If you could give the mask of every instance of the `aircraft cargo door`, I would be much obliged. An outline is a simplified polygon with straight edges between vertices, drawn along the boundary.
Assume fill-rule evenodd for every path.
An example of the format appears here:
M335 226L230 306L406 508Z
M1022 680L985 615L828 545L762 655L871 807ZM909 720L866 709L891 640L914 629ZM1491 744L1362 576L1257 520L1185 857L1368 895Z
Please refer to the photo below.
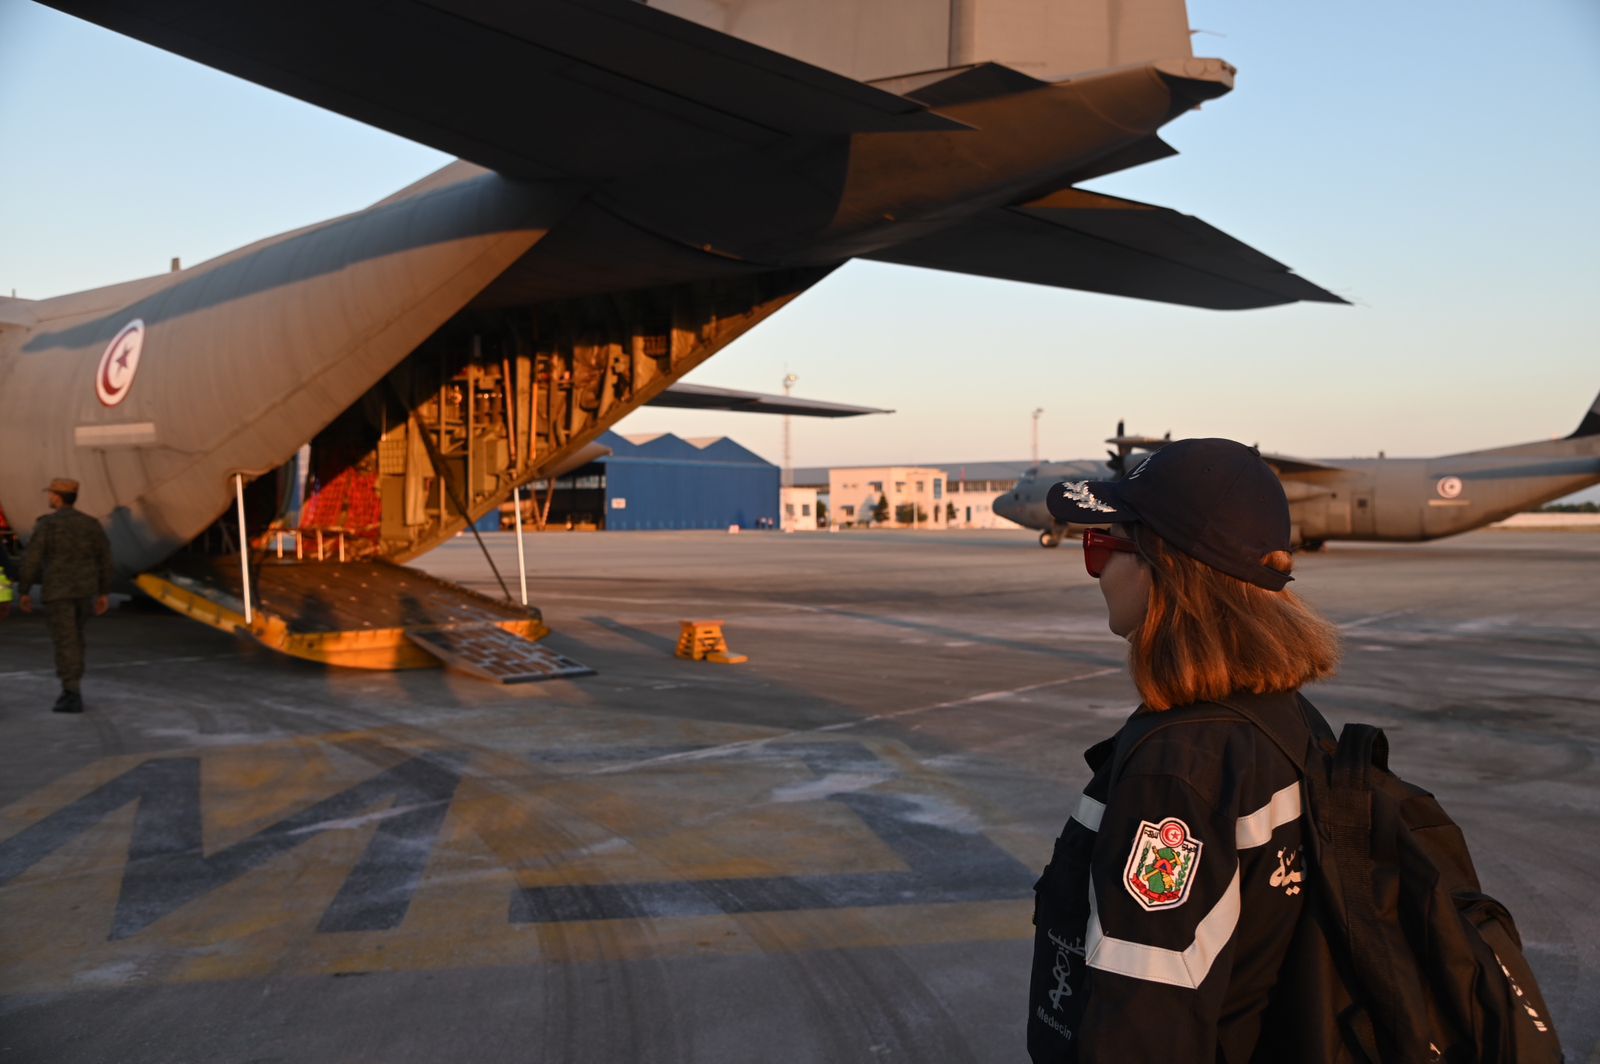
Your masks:
M1351 533L1354 537L1361 538L1374 536L1376 529L1374 491L1369 487L1362 487L1352 493L1350 503Z

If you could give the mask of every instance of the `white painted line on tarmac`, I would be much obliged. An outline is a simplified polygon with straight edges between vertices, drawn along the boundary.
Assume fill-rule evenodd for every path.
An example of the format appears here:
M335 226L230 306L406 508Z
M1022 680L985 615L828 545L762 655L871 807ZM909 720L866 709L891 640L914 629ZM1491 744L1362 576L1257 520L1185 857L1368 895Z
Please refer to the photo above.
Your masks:
M530 599L576 599L584 602L605 603L615 603L669 607L677 609L682 606L682 599L668 596L657 598L646 598L596 595L577 592L555 592L543 591L536 593L530 590Z
M203 655L92 664L87 670L87 675L91 676L95 673L103 670L163 665L235 658L237 654L223 654ZM0 679L19 678L33 676L52 676L56 674L53 667L38 669L22 670L0 673Z
M1357 628L1380 621L1417 612L1416 606L1379 613L1340 624L1338 627L1343 630Z
M658 598L648 598L596 595L579 592L542 591L535 594L530 591L530 598L549 599L574 599L584 602L654 606L670 608L679 613L686 607L681 597L665 596ZM741 609L778 611L823 612L836 608L832 607L778 602L766 603L755 601L735 601L730 594L730 598L722 599L712 597L701 600L706 603L730 603Z
M432 801L396 806L371 813L347 818L325 820L297 827L286 832L287 836L306 835L317 835L330 830L358 830L379 822L411 814L417 811L447 805L449 801Z
M901 718L959 706L998 700L1038 690L1067 685L1122 672L1123 666L1101 668L1069 677L1007 689L985 692L957 699L919 706L806 729L795 729L755 739L744 740L688 751L679 752L591 770L587 775L607 775L678 762L689 762L722 757L790 739L798 735L843 731L876 722Z
M880 714L810 729L818 732L843 730L882 720L893 719L973 703L988 702L1037 690L1066 685L1123 671L1122 665L1095 670L1072 677L1013 688L987 692L954 700Z

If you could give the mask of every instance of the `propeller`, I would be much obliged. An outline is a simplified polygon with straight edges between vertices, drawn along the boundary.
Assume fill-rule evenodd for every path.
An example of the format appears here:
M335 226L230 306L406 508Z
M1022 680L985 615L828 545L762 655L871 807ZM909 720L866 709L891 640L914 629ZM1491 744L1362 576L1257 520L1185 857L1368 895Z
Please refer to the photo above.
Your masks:
M1125 472L1125 458L1130 449L1119 442L1116 451L1108 450L1108 465L1112 471L1115 479L1121 479ZM1118 419L1114 441L1121 441L1125 435L1125 420Z
M1138 450L1153 452L1171 441L1170 429L1162 438L1126 435L1125 421L1118 419L1116 435L1104 442L1115 445L1116 451L1108 450L1108 466L1113 472L1115 479L1120 479L1128 473L1127 458L1133 451Z

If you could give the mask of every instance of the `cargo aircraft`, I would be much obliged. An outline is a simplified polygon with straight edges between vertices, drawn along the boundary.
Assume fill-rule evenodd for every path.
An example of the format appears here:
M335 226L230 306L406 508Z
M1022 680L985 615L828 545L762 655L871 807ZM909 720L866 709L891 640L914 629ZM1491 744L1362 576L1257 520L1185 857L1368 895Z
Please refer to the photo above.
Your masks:
M1265 452L1261 456L1277 472L1290 504L1293 540L1300 549L1317 550L1330 540L1424 541L1462 533L1600 483L1600 400L1598 396L1573 432L1561 438L1429 458L1306 459ZM1053 549L1073 527L1056 524L1045 503L1049 489L1063 480L1109 480L1124 476L1171 439L1126 435L1120 422L1117 434L1105 441L1115 446L1107 462L1087 461L1038 465L1027 470L1014 490L996 498L992 511L1024 527L1040 531L1040 545Z
M1233 88L1233 66L1193 55L1183 0L652 0L403 0L382 4L305 0L51 0L51 7L460 158L364 210L280 234L185 269L48 300L0 299L0 505L25 536L50 476L80 480L80 508L105 518L119 573L186 613L303 658L380 668L491 653L461 641L488 628L535 638L544 631L535 609L494 610L401 566L500 507L519 487L574 466L601 433L853 257L1215 309L1343 301L1203 222L1172 210L1083 190L1078 183L1175 154L1157 135L1164 124ZM313 497L286 529L295 457L308 445ZM300 550L279 559L287 530Z

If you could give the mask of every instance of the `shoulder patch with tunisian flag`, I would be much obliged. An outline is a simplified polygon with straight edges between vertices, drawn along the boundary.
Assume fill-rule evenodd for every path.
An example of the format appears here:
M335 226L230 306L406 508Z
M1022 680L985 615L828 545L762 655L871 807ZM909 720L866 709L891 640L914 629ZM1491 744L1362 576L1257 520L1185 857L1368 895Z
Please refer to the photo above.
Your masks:
M1182 820L1169 817L1158 822L1140 821L1123 875L1123 885L1131 896L1146 910L1175 908L1187 900L1197 871L1203 846Z

